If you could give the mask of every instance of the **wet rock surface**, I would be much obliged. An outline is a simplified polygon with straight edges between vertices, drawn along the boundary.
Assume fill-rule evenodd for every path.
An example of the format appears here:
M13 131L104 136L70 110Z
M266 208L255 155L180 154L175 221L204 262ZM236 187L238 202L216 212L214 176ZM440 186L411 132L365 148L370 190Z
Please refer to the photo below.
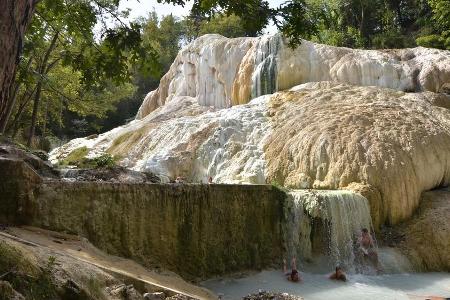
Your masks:
M117 166L112 167L108 167L93 169L62 169L60 172L62 180L73 181L104 181L111 182L134 183L157 183L161 182L160 178L153 174L148 172L140 172L127 169L123 167Z
M68 170L64 178L44 179L22 159L0 158L0 195L6 195L5 201L0 201L0 224L28 225L84 236L95 245L110 254L132 258L148 267L154 268L163 267L195 281L207 278L211 275L216 275L248 269L259 269L271 265L275 257L281 257L282 245L280 230L281 208L285 193L269 185L244 185L194 184L182 183L168 184L152 183L157 180L152 175L131 171L121 167L103 168L92 170ZM228 251L231 246L234 251Z
M282 212L281 206L285 196L283 192L270 186L257 185L179 184L140 184L97 182L71 182L49 181L41 184L35 193L34 214L28 219L32 226L47 228L59 232L67 232L85 237L96 246L110 254L131 258L150 268L162 267L193 281L205 279L212 275L217 275L251 269L260 269L271 265L273 260L281 256L282 250L281 226Z
M143 296L145 300L162 300L166 299L166 295L162 292L157 292L153 293L145 293Z
M290 295L286 293L277 293L264 291L260 291L260 292L243 297L243 300L303 300L303 298L301 297Z

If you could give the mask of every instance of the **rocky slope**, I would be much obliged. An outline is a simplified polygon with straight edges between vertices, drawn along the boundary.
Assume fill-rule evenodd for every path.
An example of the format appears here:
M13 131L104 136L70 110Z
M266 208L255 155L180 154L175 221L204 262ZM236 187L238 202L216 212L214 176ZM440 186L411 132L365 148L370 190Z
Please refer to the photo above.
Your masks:
M376 224L386 221L394 224L409 217L418 205L421 192L450 183L450 109L436 105L442 95L430 93L405 93L392 90L372 87L361 87L322 82L300 86L290 91L276 94L270 99L268 112L272 130L264 144L266 166L265 175L269 182L275 181L285 186L295 188L336 189L341 188L359 190L370 200L372 217ZM360 190L360 185L369 185L376 193L368 193ZM449 98L445 106L450 104Z
M168 298L171 299L216 299L216 296L207 290L196 286L185 281L175 274L164 270L152 271L143 267L131 260L109 255L96 248L85 239L78 236L55 232L32 227L7 227L0 231L0 271L1 279L11 284L15 289L31 299L109 299L114 300L125 299L132 300L155 299L162 300L166 297L171 297L182 294L186 298ZM143 297L147 293L159 293L159 297ZM0 291L0 299L4 299Z

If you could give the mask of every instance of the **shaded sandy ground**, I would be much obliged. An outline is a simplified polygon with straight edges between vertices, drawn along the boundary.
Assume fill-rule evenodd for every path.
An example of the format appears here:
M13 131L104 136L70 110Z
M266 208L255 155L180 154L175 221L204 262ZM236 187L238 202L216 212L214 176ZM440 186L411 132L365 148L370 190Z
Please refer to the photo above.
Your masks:
M80 261L94 266L117 275L121 276L155 287L178 294L183 294L187 296L199 299L218 299L213 293L203 288L196 286L185 281L180 277L173 273L164 271L158 272L148 270L142 266L131 260L105 254L105 253L96 248L85 239L75 236L54 232L32 227L10 227L4 231L0 231L0 239L9 239L20 243L26 248L31 251L48 251L56 253L60 257L66 257Z

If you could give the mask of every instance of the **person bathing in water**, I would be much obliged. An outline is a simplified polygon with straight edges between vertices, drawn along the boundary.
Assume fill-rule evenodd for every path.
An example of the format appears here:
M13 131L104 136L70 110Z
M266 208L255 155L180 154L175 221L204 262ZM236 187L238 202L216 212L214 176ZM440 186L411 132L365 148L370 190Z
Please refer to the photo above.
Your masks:
M337 280L345 282L347 280L346 276L341 267L337 266L336 267L335 272L330 275L329 278L329 279L333 280Z
M302 279L297 269L296 264L296 260L294 257L291 262L291 272L288 272L287 268L286 259L283 259L283 271L287 279L288 280L294 282L301 282L302 280Z
M379 273L381 269L379 265L378 254L376 251L374 242L372 237L367 228L363 228L361 231L361 235L359 239L359 242L360 250L364 257L365 257L369 258Z

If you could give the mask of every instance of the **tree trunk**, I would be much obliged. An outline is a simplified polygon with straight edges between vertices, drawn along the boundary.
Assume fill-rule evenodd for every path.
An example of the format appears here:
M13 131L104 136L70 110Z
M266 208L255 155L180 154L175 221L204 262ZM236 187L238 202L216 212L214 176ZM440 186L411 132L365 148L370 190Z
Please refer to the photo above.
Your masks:
M32 141L35 133L35 129L37 120L37 116L39 108L40 97L42 89L42 82L41 80L37 83L37 87L36 91L33 105L33 109L31 123L30 129L27 141L27 146L30 147L32 146Z
M4 133L14 102L14 97L11 97L14 85L14 81L23 43L24 35L27 27L31 20L37 0L0 0L0 7L0 82L0 133Z
M11 138L14 140L17 134L19 128L19 124L24 110L27 105L33 96L36 90L37 86L35 86L35 88L31 91L27 93L26 91L21 98L21 101L19 101L19 106L16 113L12 123L11 122L9 126L11 131L11 127L12 129L12 133Z
M49 100L47 100L45 104L44 121L44 123L42 125L42 140L44 140L46 136L47 122L48 116L49 104ZM42 148L42 145L41 146Z
M359 29L361 37L364 37L364 9L363 0L360 1L361 7L361 16Z
M37 86L33 107L32 117L30 130L27 143L27 147L31 147L33 137L34 137L39 106L41 93L42 89L42 83L43 77L47 74L49 66L48 65L48 61L50 57L51 52L55 49L57 40L58 40L59 32L56 32L53 37L49 47L46 52L41 65L38 71L40 77Z

